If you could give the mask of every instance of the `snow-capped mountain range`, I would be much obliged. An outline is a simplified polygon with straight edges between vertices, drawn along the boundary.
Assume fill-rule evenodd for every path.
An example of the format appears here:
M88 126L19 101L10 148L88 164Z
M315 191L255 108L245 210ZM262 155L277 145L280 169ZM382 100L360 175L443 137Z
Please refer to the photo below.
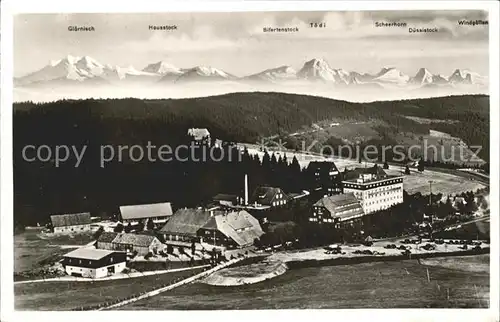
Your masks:
M459 84L478 85L487 85L487 78L466 69L456 69L449 77L433 74L425 68L420 68L414 76L409 76L394 67L384 67L374 75L332 68L326 60L315 58L305 62L300 70L296 71L291 66L282 66L265 70L248 76L237 77L223 70L208 66L198 66L190 68L179 68L163 61L149 64L141 70L137 70L132 66L124 67L105 65L88 56L78 57L68 55L63 59L52 61L46 66L39 70L22 77L16 78L14 83L18 87L56 82L81 83L100 81L104 83L113 83L131 81L145 81L162 83L195 82L216 80L242 82L252 81L273 83L294 80L328 83L339 85L363 85L402 86L411 85L415 86L436 85L455 85Z

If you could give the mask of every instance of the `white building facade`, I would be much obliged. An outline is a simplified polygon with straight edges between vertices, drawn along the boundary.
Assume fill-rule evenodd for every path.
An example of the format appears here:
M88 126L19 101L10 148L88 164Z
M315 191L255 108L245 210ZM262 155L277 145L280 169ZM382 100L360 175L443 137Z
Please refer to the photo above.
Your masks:
M67 274L71 276L89 278L100 278L122 272L126 267L126 254L123 252L119 252L90 248L80 248L63 256L62 264Z
M355 197L359 200L366 215L367 214L386 209L398 204L403 203L403 176L379 176L371 174L362 174L356 179L352 179L343 181L343 189L344 193L353 193Z

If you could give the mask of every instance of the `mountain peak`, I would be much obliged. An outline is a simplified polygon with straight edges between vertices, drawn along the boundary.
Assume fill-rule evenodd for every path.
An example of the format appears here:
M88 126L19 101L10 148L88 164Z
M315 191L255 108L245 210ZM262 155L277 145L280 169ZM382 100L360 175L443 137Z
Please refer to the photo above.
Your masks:
M377 80L383 82L400 84L405 83L411 78L400 71L394 67L385 67L375 76L374 80Z
M69 54L67 56L62 59L62 61L68 62L70 64L74 64L78 62L78 61L82 58L77 56L73 56Z
M426 68L420 68L417 72L416 74L411 80L412 83L417 83L421 84L428 83L433 83L434 79L434 78L433 74L429 72Z
M173 65L163 61L158 61L158 62L147 65L142 71L144 72L161 74L162 75L171 73L176 74L180 74L182 73L180 69Z
M328 63L325 59L319 58L313 58L305 63L304 66L307 66L305 65L315 68L321 68L330 67Z

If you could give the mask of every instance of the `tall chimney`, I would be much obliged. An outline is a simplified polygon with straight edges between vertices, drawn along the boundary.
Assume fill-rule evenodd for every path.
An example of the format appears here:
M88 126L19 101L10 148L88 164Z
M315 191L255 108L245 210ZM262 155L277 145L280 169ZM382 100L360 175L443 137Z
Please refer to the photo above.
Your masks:
M249 175L245 174L244 185L245 185L244 189L245 189L244 201L244 205L248 205L248 176Z

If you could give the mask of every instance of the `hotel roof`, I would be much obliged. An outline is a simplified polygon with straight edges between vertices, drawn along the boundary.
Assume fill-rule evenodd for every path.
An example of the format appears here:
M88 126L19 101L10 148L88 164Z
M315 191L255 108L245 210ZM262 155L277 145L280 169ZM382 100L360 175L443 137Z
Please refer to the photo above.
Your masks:
M341 194L332 196L328 196L321 199L317 201L314 205L315 206L323 207L327 209L333 217L344 218L350 218L355 216L359 216L365 214L360 203L356 198L353 193L348 193L346 194Z

